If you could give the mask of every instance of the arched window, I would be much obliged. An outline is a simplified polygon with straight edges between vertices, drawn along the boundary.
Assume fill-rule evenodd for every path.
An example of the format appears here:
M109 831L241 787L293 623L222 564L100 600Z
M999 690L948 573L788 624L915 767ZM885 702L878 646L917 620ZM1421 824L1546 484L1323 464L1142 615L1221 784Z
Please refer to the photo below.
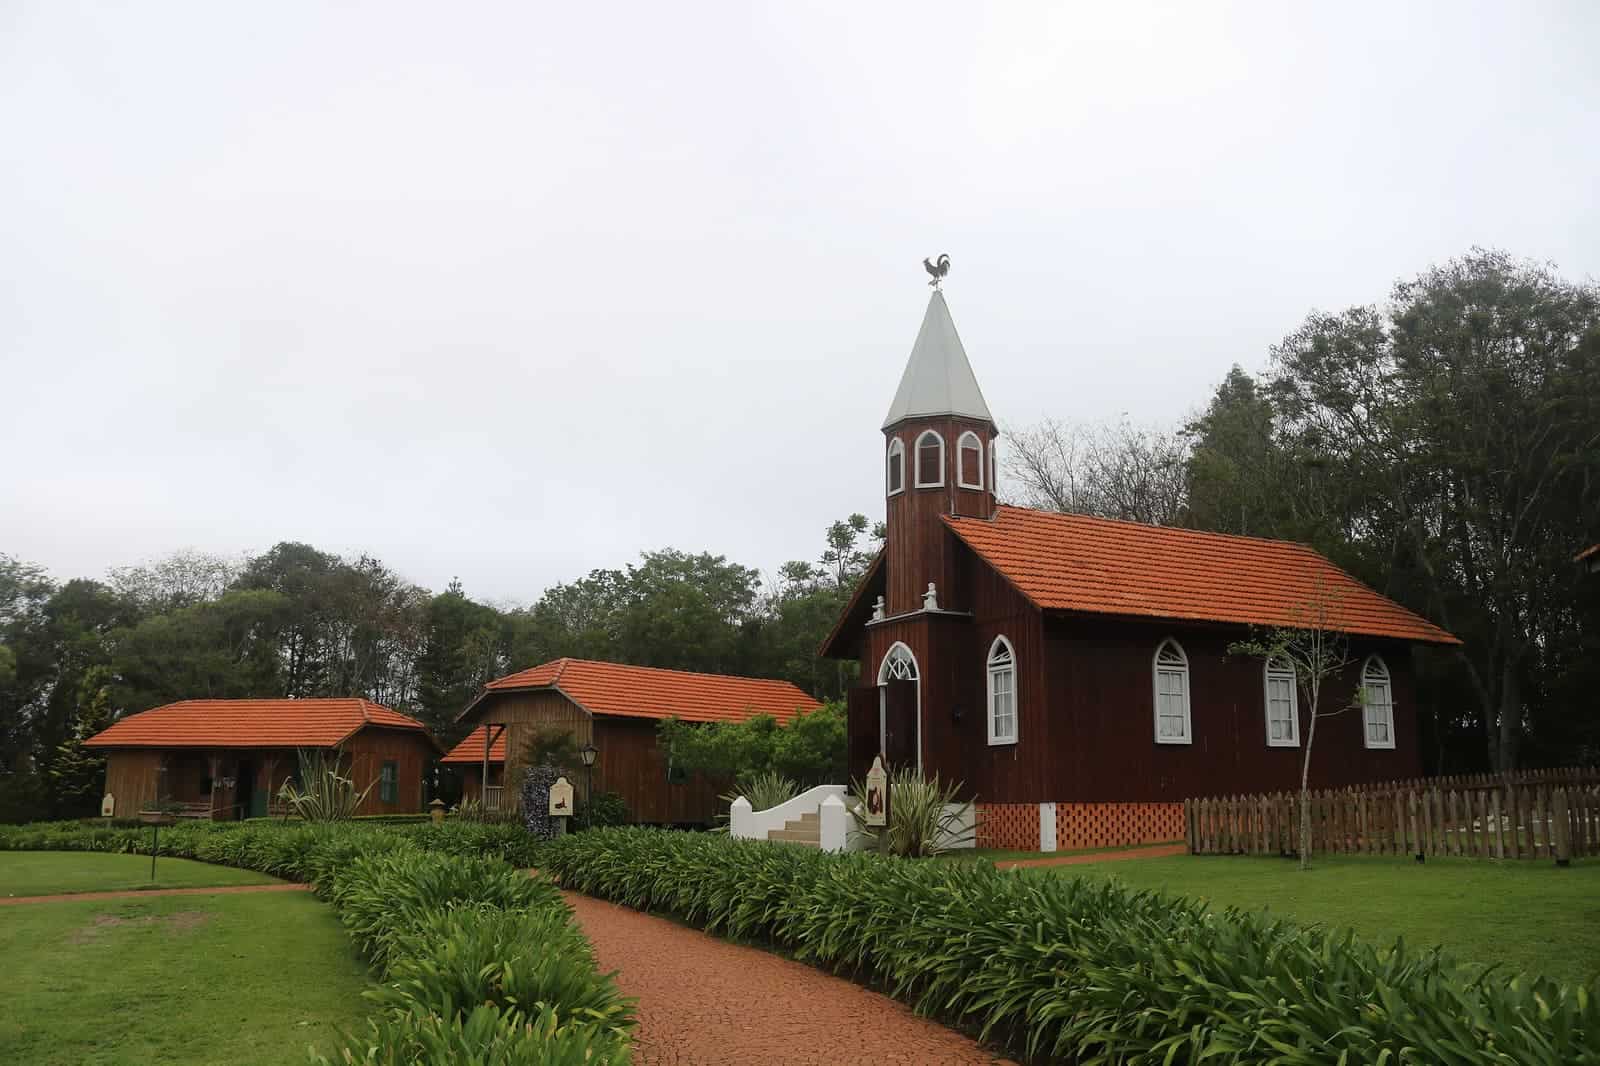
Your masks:
M1016 667L1013 649L1008 640L1002 636L996 638L991 647L987 663L988 742L992 745L1017 743L1018 732Z
M1157 743L1176 744L1192 744L1191 731L1188 664L1186 656L1181 647L1175 640L1168 638L1158 648L1153 662L1155 718L1155 739Z
M1395 747L1392 689L1389 672L1383 660L1378 655L1371 655L1364 665L1362 675L1362 698L1365 728L1364 740L1366 748L1391 749Z
M938 487L944 485L944 440L936 431L929 429L917 437L915 450L916 462L916 487Z
M969 430L963 433L958 440L958 486L962 488L983 489L983 448L981 440L975 432Z
M1268 661L1265 667L1265 697L1267 740L1268 746L1298 747L1298 718L1296 674L1292 663L1279 659Z
M910 649L904 643L896 642L889 650L882 661L878 675L878 684L884 684L891 680L917 680L919 675L916 661Z
M897 437L892 439L888 447L886 476L887 482L887 495L894 495L902 491L904 486L904 461L905 451L903 442Z

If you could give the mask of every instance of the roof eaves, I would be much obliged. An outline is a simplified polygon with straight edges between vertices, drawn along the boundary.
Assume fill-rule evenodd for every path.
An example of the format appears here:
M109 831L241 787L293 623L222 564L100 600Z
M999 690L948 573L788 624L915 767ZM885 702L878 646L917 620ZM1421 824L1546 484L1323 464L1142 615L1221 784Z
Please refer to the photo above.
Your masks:
M819 657L831 659L830 650L849 619L858 607L861 600L882 566L886 550L881 548L863 573L840 615L818 648Z

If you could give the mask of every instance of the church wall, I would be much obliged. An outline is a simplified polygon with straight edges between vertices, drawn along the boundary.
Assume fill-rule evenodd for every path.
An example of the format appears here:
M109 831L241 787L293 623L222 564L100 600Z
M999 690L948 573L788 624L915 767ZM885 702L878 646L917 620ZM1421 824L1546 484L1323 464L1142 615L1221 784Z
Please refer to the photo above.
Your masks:
M1242 638L1242 631L1087 618L1046 620L1050 681L1047 713L1052 724L1050 760L1056 768L1051 795L1038 797L1042 802L1177 802L1196 796L1265 792L1296 788L1309 724L1301 696L1301 747L1270 747L1266 739L1263 668L1259 660L1227 655L1228 642ZM1377 650L1389 668L1393 691L1396 746L1393 750L1367 749L1363 742L1364 721L1358 708L1318 721L1310 783L1318 789L1421 775L1418 728L1408 645L1391 642L1355 640L1350 648L1357 663L1322 692L1323 711L1348 705L1355 692L1362 659ZM1179 640L1189 660L1192 744L1157 744L1154 739L1153 657L1160 641L1169 635Z
M984 490L958 489L956 445L962 432L973 429L984 442L984 461L987 469L993 447L994 429L986 423L966 418L942 417L908 420L884 437L885 458L891 439L900 439L905 447L905 490L886 499L887 553L887 610L892 616L920 609L927 582L935 582L942 591L957 581L956 542L949 536L939 516L946 514L989 517L994 511L990 470L985 469ZM915 442L924 430L932 428L945 438L944 484L941 488L915 489Z

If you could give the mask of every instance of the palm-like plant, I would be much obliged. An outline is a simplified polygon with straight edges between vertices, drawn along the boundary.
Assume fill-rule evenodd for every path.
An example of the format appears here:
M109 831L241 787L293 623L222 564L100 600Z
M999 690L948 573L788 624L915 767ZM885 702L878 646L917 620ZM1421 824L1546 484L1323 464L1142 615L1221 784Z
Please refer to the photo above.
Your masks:
M887 827L868 827L864 804L856 803L849 809L855 824L854 832L869 839L873 847L877 846L880 834L887 834L888 851L901 857L928 857L970 845L976 829L967 825L959 812L963 806L958 799L963 782L943 784L937 774L926 779L915 768L892 766L889 770L890 809ZM852 792L858 796L866 795L862 782L852 780Z
M350 820L377 782L370 782L367 787L358 791L353 776L345 776L341 751L336 750L331 759L323 751L300 749L298 753L299 776L303 786L297 786L293 780L286 780L276 795L305 822L336 822Z

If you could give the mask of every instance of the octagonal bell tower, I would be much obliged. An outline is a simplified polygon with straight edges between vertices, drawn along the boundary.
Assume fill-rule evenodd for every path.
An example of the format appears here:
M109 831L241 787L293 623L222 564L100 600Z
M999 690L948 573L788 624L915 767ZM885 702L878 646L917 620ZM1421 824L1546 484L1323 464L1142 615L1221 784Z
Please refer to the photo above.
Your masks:
M940 607L960 609L952 556L954 544L941 519L947 514L992 519L996 510L994 444L998 434L941 291L936 283L902 378L883 425L886 508L886 608L889 616L919 610L930 581L937 587Z

